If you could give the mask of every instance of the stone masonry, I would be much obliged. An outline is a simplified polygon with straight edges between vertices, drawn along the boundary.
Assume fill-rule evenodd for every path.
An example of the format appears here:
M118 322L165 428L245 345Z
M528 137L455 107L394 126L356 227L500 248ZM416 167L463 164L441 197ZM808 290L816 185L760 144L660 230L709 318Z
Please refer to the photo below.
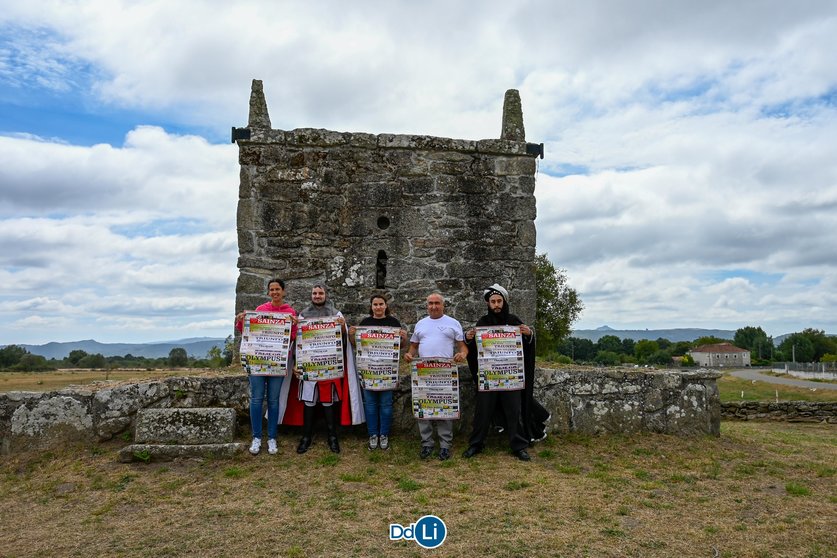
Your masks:
M196 407L234 408L240 425L248 422L249 392L246 376L242 374L219 377L181 377L131 384L72 387L49 393L15 392L0 395L0 454L64 444L71 441L91 442L108 440L129 433L137 441L148 439L143 426L137 424L144 409L188 409ZM566 368L540 369L536 370L535 396L553 415L548 429L554 434L573 432L582 434L652 432L680 435L719 435L721 408L716 380L721 375L711 370L671 371ZM410 403L409 376L402 370L402 380L394 398L394 428L396 432L417 433ZM457 440L462 444L470 431L475 391L466 368L460 368L462 419L455 422ZM178 421L178 413L163 413L171 416L161 422L163 435L157 434L155 439L166 441L184 441L174 433L166 433ZM184 423L191 444L208 441L193 436ZM217 436L219 441L229 443L229 433ZM365 426L356 426L353 430L365 436ZM249 434L249 427L245 426L239 430Z
M485 312L481 291L496 281L510 288L513 309L526 323L534 322L536 293L534 273L536 207L534 193L537 154L542 156L542 145L526 144L520 96L514 89L506 93L500 139L466 140L414 135L351 133L318 129L272 130L261 81L253 80L248 127L232 129L239 148L240 184L237 220L240 272L236 289L236 311L252 309L266 300L267 279L275 276L287 280L287 301L299 310L307 304L312 284L324 282L335 305L352 321L367 314L369 296L382 292L391 297L392 312L408 327L425 315L424 297L436 289L448 299L448 313L468 325Z

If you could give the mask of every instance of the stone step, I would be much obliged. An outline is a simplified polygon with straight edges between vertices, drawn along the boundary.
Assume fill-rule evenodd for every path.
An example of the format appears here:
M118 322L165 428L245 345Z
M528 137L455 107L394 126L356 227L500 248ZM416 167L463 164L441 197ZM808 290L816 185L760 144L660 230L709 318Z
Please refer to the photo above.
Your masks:
M245 451L249 444L243 443L220 443L216 444L133 444L120 449L118 456L119 461L125 463L131 462L170 461L180 458L205 457L220 458L231 457Z
M137 411L134 442L138 444L174 444L191 445L228 444L232 442L235 436L236 412L231 408L148 408Z

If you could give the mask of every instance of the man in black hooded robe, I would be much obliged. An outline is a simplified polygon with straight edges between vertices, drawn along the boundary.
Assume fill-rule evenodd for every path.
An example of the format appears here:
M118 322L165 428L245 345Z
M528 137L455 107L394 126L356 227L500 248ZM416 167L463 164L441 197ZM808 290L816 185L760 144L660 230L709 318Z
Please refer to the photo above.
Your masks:
M551 417L547 410L534 399L533 392L535 360L535 332L521 321L519 317L510 313L508 302L508 291L497 283L485 290L483 294L488 306L488 313L477 321L476 327L506 325L520 327L523 343L525 386L523 390L505 392L501 391L477 392L475 416L473 430L464 457L471 457L481 452L493 418L497 426L503 426L508 434L510 445L513 453L521 460L528 460L529 456L525 449L528 445L546 438L546 424ZM477 375L478 371L475 330L471 328L466 334L466 344L469 348L468 362L474 385L477 386Z

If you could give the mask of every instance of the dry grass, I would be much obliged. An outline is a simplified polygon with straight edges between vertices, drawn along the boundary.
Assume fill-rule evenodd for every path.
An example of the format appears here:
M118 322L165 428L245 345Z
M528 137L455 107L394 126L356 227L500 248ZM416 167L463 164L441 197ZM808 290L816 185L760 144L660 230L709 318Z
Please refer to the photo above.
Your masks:
M70 385L85 385L97 382L123 382L129 380L147 380L158 379L170 376L192 376L233 372L233 369L201 369L180 368L176 369L154 369L150 370L140 369L95 370L87 369L63 369L55 371L39 372L0 372L0 393L12 391L49 391L61 389ZM234 373L241 373L240 368L235 368Z
M738 378L726 373L718 380L721 402L746 401L775 401L777 393L780 401L837 401L837 390L819 389L815 391L809 388L797 387ZM741 392L745 394L741 398Z
M486 453L468 461L456 455L450 462L417 460L418 441L410 436L397 437L391 452L366 451L361 432L344 435L344 451L338 458L328 452L321 438L307 455L293 453L296 432L280 437L280 456L243 456L226 460L189 460L166 464L120 464L115 461L116 444L3 457L0 468L0 554L14 556L51 555L81 556L192 555L227 556L485 556L832 557L837 546L837 438L834 426L773 423L723 423L722 437L684 439L660 435L551 438L536 447L532 463L520 463L505 452L499 439L493 439ZM406 524L430 512L446 521L450 535L441 548L430 552L409 541L389 542L388 523Z

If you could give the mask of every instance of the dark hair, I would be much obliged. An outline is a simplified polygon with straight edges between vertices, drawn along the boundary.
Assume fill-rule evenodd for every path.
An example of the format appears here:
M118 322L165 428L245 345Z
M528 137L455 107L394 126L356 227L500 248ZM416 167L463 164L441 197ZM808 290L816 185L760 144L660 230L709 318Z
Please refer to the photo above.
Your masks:
M274 283L278 283L284 291L285 287L285 283L282 279L276 278L271 278L267 283L268 291L269 289L270 284Z
M385 296L380 294L375 294L370 297L370 301L369 316L373 316L372 306L372 302L376 299L381 299L385 302L386 306L385 311L385 316L390 316L390 311L389 304Z

